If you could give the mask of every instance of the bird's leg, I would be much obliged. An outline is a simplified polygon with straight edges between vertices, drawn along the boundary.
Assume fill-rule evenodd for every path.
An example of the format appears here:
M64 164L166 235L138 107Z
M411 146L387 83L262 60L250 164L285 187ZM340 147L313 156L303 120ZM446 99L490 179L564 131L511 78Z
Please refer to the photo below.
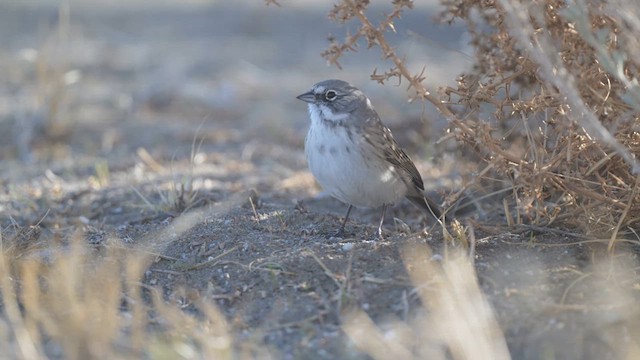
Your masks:
M381 239L383 238L382 233L382 227L384 222L386 207L388 205L384 204L383 203L381 216L378 229L378 235L379 239Z
M343 237L344 235L344 230L349 217L351 211L353 206L351 205L349 205L348 209L341 226L337 233L336 232L335 237Z

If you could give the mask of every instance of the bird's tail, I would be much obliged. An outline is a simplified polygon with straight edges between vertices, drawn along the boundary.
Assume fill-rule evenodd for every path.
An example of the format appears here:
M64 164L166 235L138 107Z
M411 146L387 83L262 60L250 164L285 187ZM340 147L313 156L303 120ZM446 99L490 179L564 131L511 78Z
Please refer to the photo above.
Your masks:
M419 193L414 194L408 194L407 197L412 203L420 209L427 214L431 216L435 216L436 219L443 219L443 213L441 207L435 201L424 195Z

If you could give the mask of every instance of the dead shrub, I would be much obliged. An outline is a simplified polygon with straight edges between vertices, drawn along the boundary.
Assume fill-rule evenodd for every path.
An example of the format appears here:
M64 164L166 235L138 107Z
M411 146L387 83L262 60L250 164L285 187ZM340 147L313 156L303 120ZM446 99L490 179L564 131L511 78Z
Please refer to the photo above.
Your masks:
M511 187L507 211L517 214L518 222L542 225L560 224L578 228L592 234L609 234L614 240L623 228L630 230L640 217L636 173L639 168L635 156L640 150L639 118L640 88L638 84L639 58L640 5L630 0L599 1L581 0L572 3L560 0L498 0L494 1L444 0L445 9L439 16L445 22L463 21L467 26L475 49L473 70L459 75L457 86L442 89L437 95L427 92L428 70L415 75L408 70L405 58L394 50L385 39L386 32L393 30L403 11L413 9L412 1L393 0L394 10L376 25L366 16L369 0L341 0L330 13L330 18L342 23L355 19L360 22L359 29L341 41L333 40L323 55L329 62L337 65L340 57L364 41L369 48L377 47L394 66L383 74L373 73L370 78L382 83L394 77L407 82L411 98L431 103L450 122L450 131L458 141L468 146L484 161L472 185L487 188L494 182Z

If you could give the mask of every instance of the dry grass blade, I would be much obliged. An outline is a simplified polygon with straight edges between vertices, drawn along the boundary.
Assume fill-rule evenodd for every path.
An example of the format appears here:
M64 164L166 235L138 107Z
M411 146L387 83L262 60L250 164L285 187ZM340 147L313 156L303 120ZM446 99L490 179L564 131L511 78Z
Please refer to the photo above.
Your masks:
M479 287L473 267L467 256L459 252L453 252L441 265L430 260L430 250L425 246L406 248L403 256L407 269L418 294L429 313L420 312L408 322L397 322L385 325L386 332L376 325L366 313L356 310L348 314L344 320L343 329L360 350L365 352L375 359L399 358L404 359L485 359L489 360L510 359L505 340L491 308Z
M491 308L478 285L473 265L465 254L459 253L450 254L449 258L442 264L442 268L426 259L430 258L428 247L419 247L415 249L407 249L404 254L405 262L411 278L414 284L435 283L435 290L431 292L420 292L421 300L432 313L429 317L429 323L434 334L448 349L454 359L511 359L505 340Z
M29 359L49 358L54 351L67 359L99 359L103 358L158 357L185 358L185 351L207 358L232 358L233 344L225 318L214 306L196 298L197 306L202 313L199 318L187 313L177 304L168 303L161 296L162 292L141 284L140 280L148 266L148 257L137 252L129 252L119 246L107 248L107 253L98 258L84 243L84 237L78 232L69 247L51 254L45 264L38 258L26 257L10 266L6 254L0 254L0 291L4 305L3 309L9 328L2 326L4 336L16 341L2 344L15 344L15 348L3 348L4 355L13 354L18 358ZM148 292L155 299L151 305L142 293Z
M630 197L630 201L625 208L619 220L617 225L612 233L611 238L608 244L607 248L609 253L613 253L614 247L618 234L623 222L626 218L632 206L632 202L635 198L638 188L640 184L640 178L636 178L636 182Z
M381 360L386 359L410 359L414 358L413 354L407 349L402 346L399 342L387 340L385 335L365 313L361 311L354 311L345 318L343 328L344 332L349 336L359 350L369 354L372 358Z
M207 266L207 265L215 263L223 257L229 254L238 249L239 246L236 246L206 261L196 264L193 265L186 268L185 271L189 271L201 268Z

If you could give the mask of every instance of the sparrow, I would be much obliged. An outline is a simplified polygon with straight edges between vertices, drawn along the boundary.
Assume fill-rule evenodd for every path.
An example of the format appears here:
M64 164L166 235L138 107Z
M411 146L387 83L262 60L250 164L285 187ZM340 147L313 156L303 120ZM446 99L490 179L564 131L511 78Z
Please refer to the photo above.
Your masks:
M389 128L384 125L369 99L357 88L347 82L340 80L325 80L313 85L311 90L296 97L307 103L311 122L305 141L305 152L310 171L322 188L332 196L349 206L343 222L336 235L342 236L349 215L353 207L364 208L382 208L377 234L381 239L386 207L405 197L424 212L440 219L442 212L436 203L424 195L424 185L421 175L410 158L395 140Z

